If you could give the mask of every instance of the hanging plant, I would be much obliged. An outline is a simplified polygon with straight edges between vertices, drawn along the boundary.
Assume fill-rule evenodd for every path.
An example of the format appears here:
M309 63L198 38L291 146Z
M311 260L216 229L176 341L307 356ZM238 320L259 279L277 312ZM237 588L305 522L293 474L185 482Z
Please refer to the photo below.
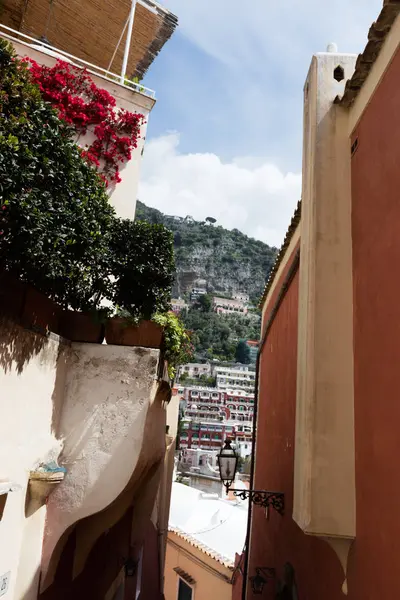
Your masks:
M121 181L120 166L131 159L133 150L137 148L140 137L140 129L144 122L144 115L117 108L115 99L107 90L97 87L86 70L79 68L59 59L53 67L41 65L31 59L26 59L34 82L39 86L43 99L51 104L57 111L60 118L69 124L73 126L78 135L85 135L90 131L95 139L89 146L82 150L82 155L90 164L95 166L107 185Z

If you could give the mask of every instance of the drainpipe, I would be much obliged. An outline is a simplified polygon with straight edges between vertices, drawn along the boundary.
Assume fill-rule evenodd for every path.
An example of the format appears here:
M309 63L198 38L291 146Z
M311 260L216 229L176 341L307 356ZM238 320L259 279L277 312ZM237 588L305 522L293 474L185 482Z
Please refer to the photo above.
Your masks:
M124 84L127 68L129 54L131 43L132 32L133 28L134 20L136 5L136 0L132 0L131 10L128 23L128 28L126 40L123 60L121 73L120 84Z
M265 343L265 339L263 339L258 350L256 362L255 394L254 405L253 422L252 445L252 455L250 477L250 489L254 489L255 459L256 433L258 405L259 389L259 376L260 360L262 347ZM245 548L245 557L243 575L242 600L246 600L247 584L247 578L249 558L251 525L252 519L252 504L249 500L248 513L248 517Z

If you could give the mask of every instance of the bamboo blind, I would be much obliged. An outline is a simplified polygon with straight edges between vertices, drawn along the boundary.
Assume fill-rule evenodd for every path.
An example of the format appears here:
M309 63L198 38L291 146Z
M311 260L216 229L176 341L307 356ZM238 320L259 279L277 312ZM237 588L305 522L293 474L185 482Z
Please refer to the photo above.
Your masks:
M0 10L0 21L9 26L35 38L39 38L44 35L52 46L106 69L111 59L130 11L131 0L3 0ZM160 12L154 14L141 5L137 3L129 57L127 74L141 79L159 51L172 34L177 24L177 19L171 14ZM121 71L125 40L124 36L110 70L117 73Z

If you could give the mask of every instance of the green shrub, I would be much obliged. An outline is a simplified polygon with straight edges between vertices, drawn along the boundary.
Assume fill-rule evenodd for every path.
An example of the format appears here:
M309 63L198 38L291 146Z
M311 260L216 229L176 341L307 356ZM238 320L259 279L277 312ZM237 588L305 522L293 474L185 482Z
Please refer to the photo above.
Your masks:
M106 285L103 275L104 261L108 255L109 231L114 215L103 184L94 170L85 163L74 140L74 130L59 118L49 104L42 101L38 88L32 84L26 65L16 57L12 48L6 41L0 39L0 193L1 213L0 258L2 268L18 276L61 304L84 309L90 306L93 296Z
M174 269L173 254L173 235L163 226L118 219L109 201L104 184L95 169L87 164L74 140L75 129L59 118L50 105L42 100L39 88L33 84L26 64L17 58L11 45L0 38L0 268L27 282L63 306L81 310L97 309L103 298L128 311L134 319L149 318L156 312L166 311L169 307L171 286Z
M110 276L114 280L110 287L111 291L109 298L113 304L130 313L133 318L141 318L150 319L155 312L167 311L170 306L171 291L174 269L173 234L162 225L124 219L114 219L112 231L110 238Z

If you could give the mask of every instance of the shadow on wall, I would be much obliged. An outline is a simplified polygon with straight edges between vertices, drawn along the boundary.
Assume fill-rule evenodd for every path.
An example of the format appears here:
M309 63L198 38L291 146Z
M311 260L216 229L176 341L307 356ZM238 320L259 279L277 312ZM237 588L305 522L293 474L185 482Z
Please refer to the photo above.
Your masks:
M6 373L14 368L20 374L23 372L24 368L33 356L37 355L45 348L48 343L48 338L42 335L31 332L31 335L27 335L27 331L3 316L0 320L0 365Z
M55 575L53 583L40 594L41 600L63 600L62 593L73 594L75 598L85 597L90 581L92 586L91 600L104 597L122 565L121 556L135 554L134 548L141 549L146 529L151 517L158 490L164 463L165 445L165 418L160 419L161 406L169 396L170 388L160 381L156 397L148 409L144 426L143 443L135 468L125 488L111 504L102 510L85 518L71 526L59 539L50 561L49 573ZM118 551L114 544L105 548L104 536L113 530L129 511L131 516L127 528L124 552ZM112 478L115 465L108 466L107 473L103 473L104 480ZM93 587L93 577L97 572L96 585L98 589L95 594ZM108 558L106 564L102 564L103 558Z

